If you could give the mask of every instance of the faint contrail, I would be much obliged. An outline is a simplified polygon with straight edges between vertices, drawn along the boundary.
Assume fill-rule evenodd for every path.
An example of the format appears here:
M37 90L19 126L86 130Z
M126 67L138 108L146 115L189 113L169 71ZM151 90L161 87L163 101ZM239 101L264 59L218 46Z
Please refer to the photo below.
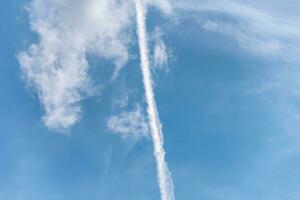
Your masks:
M161 200L174 200L175 198L173 188L173 184L171 176L165 160L165 152L163 146L163 137L162 130L156 106L152 84L152 80L151 73L149 65L148 50L147 37L145 21L146 21L146 11L140 1L141 0L135 0L136 13L137 27L137 32L139 40L139 44L141 61L141 68L143 76L143 80L145 91L145 95L148 107L147 108L148 117L154 149L154 155L156 160L157 168L157 174L161 196Z

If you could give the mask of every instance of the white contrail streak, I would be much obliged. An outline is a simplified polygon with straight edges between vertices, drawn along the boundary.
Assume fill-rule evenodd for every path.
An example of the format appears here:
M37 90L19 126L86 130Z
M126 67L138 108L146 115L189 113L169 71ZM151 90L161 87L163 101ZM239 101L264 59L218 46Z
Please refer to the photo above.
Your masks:
M173 188L173 184L171 176L165 160L165 152L163 146L163 137L162 130L156 106L152 84L152 80L151 73L149 65L148 50L147 38L146 23L145 25L146 17L146 12L143 6L139 0L135 0L136 13L137 27L137 32L139 40L139 44L141 61L141 68L143 76L143 80L145 91L145 95L148 107L147 106L147 111L149 119L149 122L154 149L154 155L156 160L157 168L157 174L161 196L161 200L174 200L175 198Z

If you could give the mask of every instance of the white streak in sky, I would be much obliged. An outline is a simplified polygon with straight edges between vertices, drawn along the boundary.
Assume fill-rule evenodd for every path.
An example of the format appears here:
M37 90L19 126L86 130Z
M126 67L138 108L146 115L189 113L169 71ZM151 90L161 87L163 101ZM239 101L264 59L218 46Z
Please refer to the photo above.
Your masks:
M157 173L160 191L162 200L174 200L175 198L173 188L173 184L172 179L165 160L165 152L163 146L163 138L162 129L159 118L154 97L151 74L149 64L148 52L147 39L146 27L145 23L146 19L145 9L139 0L135 0L136 11L137 23L137 31L139 40L139 44L141 61L141 68L143 76L143 81L145 89L145 93L146 99L148 106L147 110L149 119L149 124L154 147L154 155L156 160L157 166Z

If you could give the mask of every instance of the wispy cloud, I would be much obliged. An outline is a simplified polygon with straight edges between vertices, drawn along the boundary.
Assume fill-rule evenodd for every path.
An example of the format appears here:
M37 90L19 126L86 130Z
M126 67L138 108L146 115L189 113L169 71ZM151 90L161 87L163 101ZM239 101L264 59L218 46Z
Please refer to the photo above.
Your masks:
M197 1L190 0L188 1L181 1L176 4L176 7L183 12L189 11L190 13L194 13L199 24L205 29L209 31L216 32L230 36L237 41L240 46L251 53L256 55L267 56L282 56L283 60L291 62L299 61L298 56L300 52L298 47L300 44L300 22L299 20L300 14L296 12L292 12L288 13L286 9L286 5L292 5L296 4L292 0L284 1L279 1L274 4L273 2L249 1L228 0L212 1L205 1L207 0Z
M108 128L112 133L119 134L123 137L135 137L148 136L149 132L149 129L147 120L142 111L141 105L137 104L136 105L132 111L124 111L119 114L110 117L107 121L107 126Z
M152 57L153 67L159 69L169 69L167 68L169 60L169 59L172 55L172 54L168 49L163 39L163 34L164 34L160 28L156 28L152 34L151 37L154 44L153 54Z
M130 10L128 2L120 3L116 1L103 0L101 1L93 0L73 2L69 0L55 1L48 1L34 0L29 4L28 9L30 16L31 29L39 35L39 42L33 45L26 51L19 54L18 58L25 76L37 91L46 113L43 119L47 127L59 131L65 130L72 126L79 119L81 110L79 103L91 90L89 83L88 69L89 65L86 56L90 53L113 61L117 68L115 73L127 62L128 58L127 45L129 40L129 36L126 30L130 23Z

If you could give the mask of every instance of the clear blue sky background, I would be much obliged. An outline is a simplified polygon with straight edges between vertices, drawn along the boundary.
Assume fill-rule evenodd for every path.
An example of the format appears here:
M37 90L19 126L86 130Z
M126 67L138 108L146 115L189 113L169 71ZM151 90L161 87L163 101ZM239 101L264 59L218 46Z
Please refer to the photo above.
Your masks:
M165 40L174 53L173 60L169 63L170 73L160 72L155 75L155 92L161 120L163 124L167 159L174 180L176 200L300 200L299 182L300 178L300 148L299 141L300 121L299 92L297 83L300 73L298 62L292 59L285 60L288 47L283 51L274 55L262 55L246 48L241 41L244 37L236 39L237 34L210 31L200 26L201 20L228 21L238 29L241 25L240 21L226 12L197 14L191 12L175 23L170 23L167 18L162 18L156 10L150 10L148 24L151 31L158 23L165 31ZM132 90L137 102L143 102L143 88L137 58L130 61L122 71L119 78L112 84L106 84L100 94L82 101L83 113L80 121L71 129L69 134L60 134L47 130L42 121L43 111L40 103L34 91L27 87L22 78L18 61L16 57L17 53L27 48L37 37L29 29L27 14L24 8L26 1L13 0L0 2L0 159L0 200L148 200L159 199L159 192L156 180L155 162L152 153L152 144L149 138L136 139L125 138L109 133L105 123L107 118L116 111L110 102L124 90ZM112 71L112 64L107 61L90 58L91 64L90 72L96 84L107 83ZM270 7L262 5L263 10L282 9L281 16L293 11L290 0L284 5ZM274 35L280 42L293 44L293 40L282 36ZM137 47L133 46L132 51L137 54ZM289 56L295 57L291 49ZM295 8L300 7L295 0ZM243 33L249 30L241 28Z

